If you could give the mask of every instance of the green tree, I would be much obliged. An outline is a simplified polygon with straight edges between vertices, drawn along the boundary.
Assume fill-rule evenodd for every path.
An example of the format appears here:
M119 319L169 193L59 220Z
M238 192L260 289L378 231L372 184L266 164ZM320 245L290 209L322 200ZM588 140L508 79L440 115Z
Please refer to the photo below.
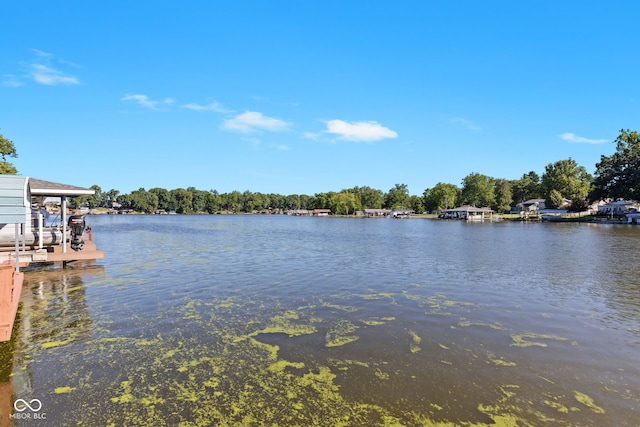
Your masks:
M384 207L388 209L392 209L400 207L407 207L409 203L409 193L408 188L406 184L395 184L384 196Z
M384 195L382 191L377 189L372 188L367 186L359 187L353 187L354 192L358 195L362 209L380 209L384 202Z
M158 210L158 197L154 193L148 192L143 188L139 189L131 192L128 200L130 208L140 212L152 213Z
M528 173L524 174L520 179L511 181L512 197L514 203L519 203L530 199L543 198L540 181L540 177L535 171L531 171Z
M278 209L286 209L287 201L288 196L281 195L279 194L272 193L268 194L264 194L266 204L265 208Z
M220 197L219 193L215 190L210 190L207 195L206 202L206 210L211 214L218 212L220 208Z
M175 200L176 204L176 212L183 214L188 214L193 212L192 206L193 194L189 191L182 188L170 190L171 197Z
M236 213L240 211L242 206L241 205L241 199L242 195L239 191L235 190L230 193L223 193L220 197L221 201L221 205L224 210Z
M498 212L502 212L509 211L513 199L512 194L511 186L509 181L505 179L495 179L495 193L496 199L495 205L491 207Z
M549 195L546 200L546 204L551 208L558 208L564 205L564 199L562 195L558 190L554 189L552 189L549 193Z
M283 208L286 209L296 210L301 208L301 203L300 196L296 194L294 194L286 196L285 202Z
M410 209L414 211L417 214L423 214L424 212L424 208L423 199L420 197L415 195L411 195L409 199L409 205Z
M614 142L616 143L616 152L610 156L601 156L600 162L596 164L595 178L593 181L593 188L589 195L589 199L593 201L606 198L621 199L640 200L640 134L636 131L626 130L622 129L619 135Z
M439 182L432 188L427 188L423 193L423 205L426 210L432 212L444 209L455 207L460 199L461 192L460 188L453 184Z
M479 173L474 172L463 178L462 184L461 195L462 203L478 207L482 207L495 206L496 198L494 180L493 178Z
M111 189L105 193L106 201L106 207L113 207L113 203L115 203L119 194L119 190L113 189Z
M301 194L300 196L299 194L300 202L300 209L310 209L313 205L313 196L309 196L305 194Z
M12 141L6 138L0 133L0 154L2 158L0 162L0 174L16 174L17 170L14 165L8 162L6 158L7 156L17 158L17 152L14 145Z
M574 201L573 199L567 209L570 212L583 212L588 210L589 208L589 202L585 199L575 199Z
M116 197L116 202L120 204L122 208L130 208L130 195L128 194L121 194Z
M197 213L206 212L207 210L206 203L207 205L207 192L199 190L194 187L188 187L187 189L192 195L191 211Z
M102 190L100 186L96 185L92 185L90 188L94 190L94 195L88 197L87 201L89 208L94 209L94 208L106 206L106 194Z
M154 187L149 190L149 193L155 194L158 199L158 209L162 209L166 211L175 210L176 208L176 204L169 190L162 188Z
M353 190L342 190L341 192L334 195L331 200L332 204L332 212L337 213L343 213L347 215L354 213L357 210L362 209L359 197Z
M93 185L89 188L94 190L94 195L91 196L75 197L69 199L69 207L73 209L81 207L86 206L92 209L99 207L107 206L106 193L102 192L101 187L97 185Z
M335 195L338 193L333 192L329 192L325 193L315 193L312 208L317 209L332 209L332 213L333 211L332 206L335 202Z
M270 206L270 197L266 194L261 193L257 192L253 194L251 201L253 206L252 210L247 210L247 212L256 211L266 211Z
M548 164L545 168L545 172L542 177L541 184L545 198L549 200L551 195L551 191L555 190L561 194L562 198L571 199L570 200L587 198L592 180L591 176L582 165L580 167L574 159L570 158L565 160L561 160L554 163Z

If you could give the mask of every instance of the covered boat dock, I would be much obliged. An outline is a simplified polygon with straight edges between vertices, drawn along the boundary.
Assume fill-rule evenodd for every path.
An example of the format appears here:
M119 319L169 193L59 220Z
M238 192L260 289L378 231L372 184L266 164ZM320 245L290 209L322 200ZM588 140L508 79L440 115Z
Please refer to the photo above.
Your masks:
M0 342L9 340L13 326L21 293L24 276L20 269L34 263L53 263L60 262L64 266L69 262L80 260L93 260L104 258L104 251L98 250L92 240L92 235L88 231L88 241L82 239L85 227L83 216L67 216L67 197L89 196L95 194L95 190L30 178L26 176L10 175L0 175L0 233L1 237L0 258ZM47 213L44 208L45 199L58 198L61 203L59 225L45 224L44 218ZM70 227L72 239L68 239Z
M19 266L24 266L34 263L60 262L64 263L79 260L92 260L104 258L104 251L98 250L89 235L89 240L85 240L83 250L72 250L68 237L69 231L67 197L94 196L95 190L26 177L16 177L27 181L23 189L29 200L28 206L21 208L27 210L27 220L22 222L20 236L15 238L15 249L5 248L0 248L0 263L18 260ZM59 239L55 236L46 239L48 233L54 233L49 227L45 227L45 215L44 206L45 200L59 199L61 204L59 222ZM8 191L14 191L7 188L7 185L0 184L0 197ZM7 182L9 175L0 176L0 182Z
M442 209L440 217L443 219L461 219L469 221L482 221L486 219L486 215L488 215L488 219L493 220L493 210L487 207L483 208L478 208L474 206L465 205L457 208L449 209Z

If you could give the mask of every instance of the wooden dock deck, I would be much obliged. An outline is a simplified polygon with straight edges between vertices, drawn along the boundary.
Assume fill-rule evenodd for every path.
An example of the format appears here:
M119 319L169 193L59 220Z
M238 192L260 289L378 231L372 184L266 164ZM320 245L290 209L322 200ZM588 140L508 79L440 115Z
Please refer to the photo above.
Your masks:
M15 271L15 265L7 264L5 265L0 265L0 342L2 342L10 340L22 289L24 273Z
M65 253L62 246L52 246L42 249L20 250L18 256L20 267L23 268L35 263L55 263L59 262L64 263L82 260L94 260L104 258L104 251L97 249L95 243L91 241L85 241L84 249L80 251L73 251L68 244ZM6 250L0 250L0 264L6 261L15 263L15 250L8 248L2 248Z
M15 269L15 250L8 250L9 248L0 251L0 342L10 340L24 281L24 273ZM20 268L24 268L32 264L47 263L62 263L63 267L67 263L74 261L104 259L104 251L97 249L95 243L87 240L82 251L73 251L68 244L65 253L62 246L55 246L42 249L20 250L18 256Z

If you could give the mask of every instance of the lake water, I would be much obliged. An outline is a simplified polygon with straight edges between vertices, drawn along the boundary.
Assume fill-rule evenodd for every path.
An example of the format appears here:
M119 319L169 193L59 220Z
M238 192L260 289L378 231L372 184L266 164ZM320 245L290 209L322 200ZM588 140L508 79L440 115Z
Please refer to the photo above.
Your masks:
M18 425L155 426L233 426L237 425L320 426L522 425L635 426L640 422L640 227L621 225L534 224L510 222L467 223L458 221L288 217L284 216L93 216L87 218L97 244L107 255L95 265L27 272L15 340L0 347L0 420ZM16 399L39 400L43 408L36 412L20 406L20 419L12 406Z

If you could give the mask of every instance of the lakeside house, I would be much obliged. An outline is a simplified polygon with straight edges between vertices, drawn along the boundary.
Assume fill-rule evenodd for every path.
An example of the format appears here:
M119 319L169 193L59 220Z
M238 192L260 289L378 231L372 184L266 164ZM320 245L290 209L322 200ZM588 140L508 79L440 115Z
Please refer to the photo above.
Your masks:
M627 213L639 212L640 206L636 203L630 201L622 200L618 200L616 201L612 201L598 205L597 210L597 215L606 215L621 216Z
M536 213L539 210L547 208L545 204L545 199L537 199L530 199L516 204L514 209L511 210L511 213L519 213L523 211L532 213Z

